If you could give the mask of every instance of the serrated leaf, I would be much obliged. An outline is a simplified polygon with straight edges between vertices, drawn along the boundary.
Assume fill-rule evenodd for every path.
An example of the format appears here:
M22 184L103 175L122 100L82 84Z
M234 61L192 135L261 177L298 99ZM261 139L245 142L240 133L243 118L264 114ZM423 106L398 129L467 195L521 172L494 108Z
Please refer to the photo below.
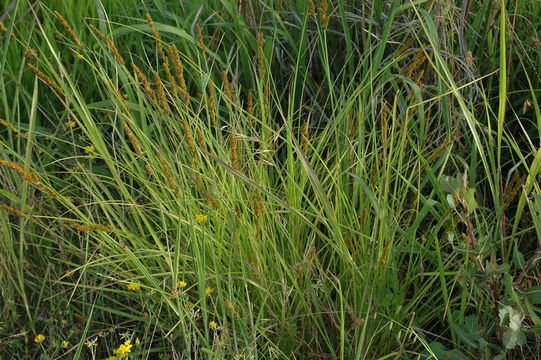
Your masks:
M521 328L522 322L524 317L521 313L517 312L510 315L509 320L509 327L511 330L516 332L520 330Z
M498 310L500 322L500 326L507 326L509 319L509 315L512 310L513 310L511 306L504 306Z

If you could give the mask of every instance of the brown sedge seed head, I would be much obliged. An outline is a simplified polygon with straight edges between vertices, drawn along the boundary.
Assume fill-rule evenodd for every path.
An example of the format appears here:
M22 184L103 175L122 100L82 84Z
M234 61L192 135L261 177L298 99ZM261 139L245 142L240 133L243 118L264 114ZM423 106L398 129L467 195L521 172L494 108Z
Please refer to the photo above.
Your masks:
M230 131L229 135L230 155L230 159L232 167L240 171L240 164L239 145L238 140L234 133Z
M184 75L184 68L182 63L177 49L173 43L168 49L169 54L171 57L179 85L179 91L185 103L189 104L190 99L185 80Z
M180 189L176 183L175 183L173 175L170 168L160 152L156 152L156 154L163 170L166 177L167 181L169 187L174 190L176 196L180 196Z
M328 5L327 0L321 0L319 9L318 9L320 14L323 27L323 28L325 31L328 27L329 22L330 18L328 14L327 13L328 9Z
M214 95L214 87L211 81L208 84L208 89L209 93L208 98L209 104L208 102L209 110L210 114L212 118L212 124L214 128L217 128L218 126L216 119L216 105Z
M81 47L84 47L83 43L80 41L77 35L73 29L67 22L64 18L58 11L54 11L54 13L56 17L69 34L75 43Z
M222 79L224 87L224 91L226 95L227 98L231 101L233 101L233 94L231 86L231 84L229 81L226 70L225 72L224 70L222 73Z
M35 66L29 63L27 65L30 70L39 78L48 85L53 88L53 90L59 94L62 94L62 90L59 85L54 82L50 77L46 75L35 67Z
M316 15L316 9L315 5L314 0L309 0L308 3L308 10L311 16L315 17Z
M196 34L198 41L204 55L206 52L206 47L204 41L204 39L201 28L199 24L196 24Z
M154 77L156 84L158 92L159 103L162 110L164 114L170 114L171 110L168 103L166 94L164 86L161 78L158 73L158 72L154 71Z
M140 82L141 83L146 94L154 101L156 101L156 95L154 91L150 86L150 84L147 79L143 72L142 72L138 66L131 62L131 66Z

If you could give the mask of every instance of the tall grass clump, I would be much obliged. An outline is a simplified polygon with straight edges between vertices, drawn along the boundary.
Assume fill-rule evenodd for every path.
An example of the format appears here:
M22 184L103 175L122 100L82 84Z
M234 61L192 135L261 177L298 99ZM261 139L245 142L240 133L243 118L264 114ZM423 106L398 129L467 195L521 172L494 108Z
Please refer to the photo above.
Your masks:
M540 142L541 5L536 1L464 1L461 7L451 1L347 1L343 0L271 1L194 0L177 3L131 0L82 2L75 7L64 1L30 2L3 0L1 9L0 94L0 358L166 359L535 359L541 356L539 307L541 303L538 258L541 249Z

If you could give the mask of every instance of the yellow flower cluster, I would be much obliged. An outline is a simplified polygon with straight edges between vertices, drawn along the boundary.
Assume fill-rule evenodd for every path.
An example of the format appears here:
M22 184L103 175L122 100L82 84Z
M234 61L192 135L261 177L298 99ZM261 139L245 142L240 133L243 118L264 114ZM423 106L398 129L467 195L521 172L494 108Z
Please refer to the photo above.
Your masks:
M187 286L187 283L184 281L178 281L176 285L177 285L177 287L183 288Z
M195 215L195 221L198 223L202 223L208 220L208 215L202 214L199 214Z
M136 291L140 290L141 287L140 284L134 283L130 283L130 285L129 283L127 287L128 289L129 290Z
M90 146L85 146L85 150L88 154L88 158L89 158L93 159L97 157L97 154L93 151L95 151L95 147L92 145L88 145Z
M39 334L35 336L34 341L34 342L39 343L43 342L45 338L46 337L42 334Z
M123 356L129 354L133 345L130 340L126 340L124 343L119 346L119 348L113 351L116 354Z

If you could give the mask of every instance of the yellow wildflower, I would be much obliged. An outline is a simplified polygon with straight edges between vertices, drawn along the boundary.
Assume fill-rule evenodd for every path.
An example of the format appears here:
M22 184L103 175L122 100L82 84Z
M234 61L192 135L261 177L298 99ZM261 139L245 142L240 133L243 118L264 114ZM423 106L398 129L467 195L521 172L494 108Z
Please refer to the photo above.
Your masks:
M205 290L205 294L208 296L210 296L214 290L213 288L209 286L209 288L208 286Z
M125 344L120 345L118 349L114 350L114 353L121 355L125 355L131 352L132 345L130 340L128 340L123 343Z
M202 214L197 214L195 217L195 221L198 223L202 223L208 220L208 215Z
M117 360L117 357L115 356L110 356L105 359L107 360Z
M90 152L89 153L94 151L95 149L93 145L88 145L90 146L85 146L85 147L86 152Z
M210 321L209 323L209 327L214 330L216 330L218 326L218 324L214 321Z
M140 339L137 337L135 340L135 344L138 345L140 344Z
M69 344L69 342L67 341L62 341L62 346L63 348L67 348Z
M140 290L140 284L135 283L131 283L127 285L128 290L131 290L136 291Z
M176 285L177 285L177 287L183 288L187 286L187 283L184 281L178 281Z
M67 127L72 128L76 126L76 122L74 121L67 121L66 124Z
M42 334L38 334L34 339L34 342L39 343L43 342L45 338L46 337Z

